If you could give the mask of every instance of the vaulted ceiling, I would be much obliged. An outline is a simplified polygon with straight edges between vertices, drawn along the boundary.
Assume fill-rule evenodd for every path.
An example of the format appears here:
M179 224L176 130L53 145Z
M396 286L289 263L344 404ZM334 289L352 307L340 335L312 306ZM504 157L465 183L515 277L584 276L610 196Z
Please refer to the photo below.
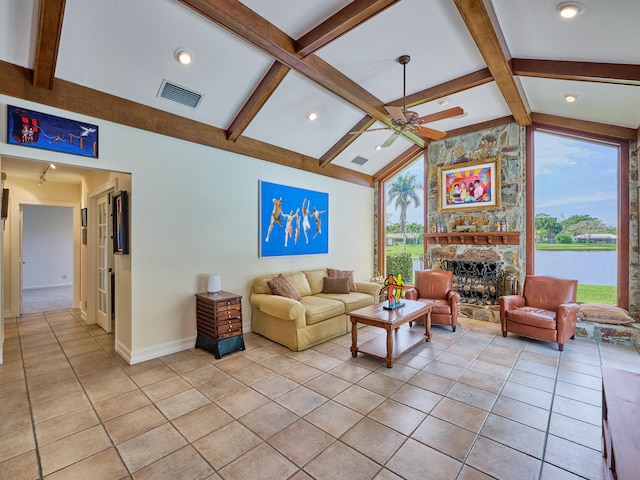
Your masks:
M385 105L403 106L403 67L397 62L400 55L411 55L406 68L406 105L424 117L459 105L465 114L430 122L426 126L453 135L514 121L523 126L536 122L575 128L620 138L636 140L640 123L640 2L636 0L581 0L582 12L573 19L561 18L554 0L241 0L5 0L0 3L0 93L358 183L368 184L403 162L416 158L428 141L414 134L401 135L391 146L376 150L393 131L386 129L357 134L351 132L392 126ZM158 96L164 81L203 96L195 109ZM192 63L183 66L176 61L175 52L182 48L192 53ZM566 92L579 96L575 103L564 102ZM315 121L306 120L309 111L319 114ZM366 160L362 165L353 162L357 157Z

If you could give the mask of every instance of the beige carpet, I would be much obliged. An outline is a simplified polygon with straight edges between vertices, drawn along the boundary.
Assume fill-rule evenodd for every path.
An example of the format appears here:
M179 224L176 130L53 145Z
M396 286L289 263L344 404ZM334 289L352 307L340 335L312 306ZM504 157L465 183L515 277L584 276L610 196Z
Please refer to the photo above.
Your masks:
M23 315L55 310L73 308L73 295L72 286L55 287L28 289L23 290Z

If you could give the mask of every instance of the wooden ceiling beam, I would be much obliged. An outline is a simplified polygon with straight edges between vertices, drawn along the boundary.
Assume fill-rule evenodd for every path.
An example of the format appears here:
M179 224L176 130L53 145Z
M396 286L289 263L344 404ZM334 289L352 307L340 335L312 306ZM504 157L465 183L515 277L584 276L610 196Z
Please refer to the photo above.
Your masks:
M514 77L509 64L510 56L490 0L453 0L456 6L495 81L516 121L520 125L531 125L531 120L529 110L522 92Z
M334 159L344 150L358 138L358 134L347 133L330 148L325 154L321 156L319 161L320 167L324 167L330 163ZM364 132L374 124L376 120L368 116L366 116L352 127L348 132L362 131Z
M315 55L310 55L304 58L297 54L294 40L276 27L237 0L178 0L205 17L239 37L310 80L384 123L391 125L390 120L383 108L383 102L358 85L346 76Z
M392 176L402 169L421 154L423 153L424 149L416 145L413 145L373 175L373 182L384 181Z
M40 0L40 6L38 30L37 34L35 62L33 72L33 83L35 86L52 89L54 81L62 27L65 5L65 0Z
M290 69L281 63L276 61L267 72L249 98L234 119L227 130L227 139L235 142L244 131L259 112L276 89L280 84Z
M488 68L485 68L443 83L412 94L406 97L406 106L409 108L445 97L472 88L491 82L493 78ZM403 103L403 97L388 103L391 105L402 107Z
M533 113L532 118L533 122L539 125L543 125L557 127L621 140L632 141L637 141L637 130L633 128L629 128L595 122L574 119L546 114L537 113Z
M311 30L296 41L296 50L298 54L304 57L314 52L373 17L400 0L354 0L349 4L338 12Z
M243 137L234 142L227 140L225 131L209 125L69 82L57 78L54 90L35 87L31 81L31 70L6 62L0 61L0 94L65 110L79 114L162 135L239 154L369 187L373 185L371 176L356 171L333 165L323 168L319 168L318 159L252 139Z
M513 58L511 62L511 69L515 75L533 77L568 80L640 86L640 64L622 64L545 60Z

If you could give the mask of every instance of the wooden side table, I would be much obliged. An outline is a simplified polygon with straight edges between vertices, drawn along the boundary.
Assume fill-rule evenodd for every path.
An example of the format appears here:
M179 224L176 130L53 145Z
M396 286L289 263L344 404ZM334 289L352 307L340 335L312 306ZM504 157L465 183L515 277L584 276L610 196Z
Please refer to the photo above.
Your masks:
M640 416L640 374L603 366L602 371L602 445L604 480L626 480L637 479L640 462L638 458L638 450L640 446L640 432L638 428L638 420Z
M245 350L242 327L242 319L241 296L230 292L223 291L216 293L196 293L197 332L196 348L202 348L213 352L216 359L220 359L222 355L238 350Z

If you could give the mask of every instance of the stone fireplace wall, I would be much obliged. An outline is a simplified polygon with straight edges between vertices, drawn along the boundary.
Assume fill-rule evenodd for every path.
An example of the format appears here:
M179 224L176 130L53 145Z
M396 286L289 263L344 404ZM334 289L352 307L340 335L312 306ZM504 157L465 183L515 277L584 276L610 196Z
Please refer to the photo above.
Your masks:
M525 129L515 124L508 124L430 143L428 150L429 171L427 208L428 212L426 231L433 225L443 224L449 232L455 231L457 225L476 225L478 231L492 231L495 224L504 221L509 225L509 231L521 232L519 245L428 245L427 253L434 268L441 268L444 260L464 260L478 262L502 262L504 266L504 277L512 280L519 292L525 276L525 215L526 211L525 192ZM499 156L501 163L501 205L498 209L439 213L438 208L438 167L488 159ZM462 304L459 309L463 315L484 320L499 322L499 308L495 306L479 306Z

